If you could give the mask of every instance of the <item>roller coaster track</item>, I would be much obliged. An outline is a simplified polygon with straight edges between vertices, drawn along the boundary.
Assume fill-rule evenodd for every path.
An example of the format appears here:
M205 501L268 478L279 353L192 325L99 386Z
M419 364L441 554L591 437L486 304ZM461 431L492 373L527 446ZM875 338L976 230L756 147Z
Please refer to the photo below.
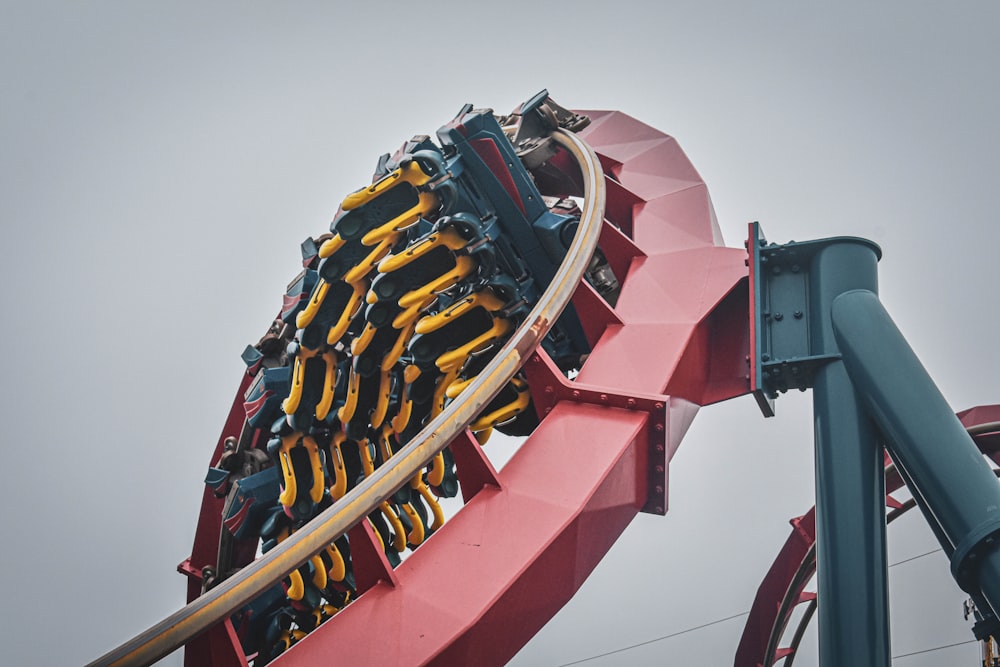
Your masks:
M345 496L280 545L188 605L91 664L121 666L148 665L163 657L229 616L256 596L275 585L329 544L360 522L423 468L475 419L514 375L547 334L555 321L569 303L596 249L604 214L606 195L600 161L589 146L569 132L556 130L554 139L573 156L580 168L584 184L583 214L576 236L557 274L523 325L465 391L442 413L425 426L412 441Z
M219 534L218 504L207 490L193 556L180 567L190 576L189 605L91 664L96 665L146 665L188 643L186 665L248 665L229 617L249 600L272 587L340 535L359 536L355 564L360 596L273 661L277 666L323 664L331 659L359 664L503 664L572 596L638 511L666 513L668 464L699 407L749 392L745 359L749 349L745 251L724 247L704 183L673 139L619 112L585 111L593 123L578 135L556 134L561 151L550 161L555 171L536 174L542 194L583 196L584 213L570 249L554 279L522 325L475 380L443 412L370 476L282 543L202 594L201 568L214 562L214 551L201 542ZM435 535L394 569L374 547L365 559L361 545L377 543L370 525L364 519L450 443L465 504ZM496 472L466 427L522 366L540 422L502 472ZM560 312L571 300L592 350L575 378L569 380L544 351L536 348ZM581 277L598 246L623 287L612 305ZM226 434L240 431L244 381L216 451L217 459ZM379 638L359 642L375 629Z

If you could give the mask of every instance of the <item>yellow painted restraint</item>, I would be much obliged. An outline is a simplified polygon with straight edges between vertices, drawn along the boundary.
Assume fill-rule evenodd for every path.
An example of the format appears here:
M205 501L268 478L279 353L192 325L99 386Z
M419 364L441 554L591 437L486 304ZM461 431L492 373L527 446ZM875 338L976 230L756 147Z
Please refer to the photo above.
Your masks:
M410 503L406 502L396 503L402 511L406 514L411 524L412 528L410 532L406 537L406 542L415 546L417 546L422 543L425 537L424 524L419 515ZM393 431L391 426L387 425L382 428L379 440L379 446L384 461L388 461L394 454L390 440L390 437ZM421 475L417 474L415 477L420 480Z
M445 466L443 454L444 453L438 452L432 460L427 475L427 482L432 486L438 486L443 482L445 474Z
M338 411L338 418L345 424L352 420L356 411L360 392L360 388L361 376L355 372L352 367L348 381L348 389L344 404Z
M434 232L417 241L400 252L385 257L378 265L378 273L391 273L405 267L423 257L435 249L442 246L454 251L460 250L468 245L469 241L463 237L454 228L446 228L440 231Z
M343 200L341 207L345 213L360 207L398 187L412 187L416 192L417 200L414 205L394 218L367 232L362 238L364 245L373 245L392 233L406 228L422 217L427 217L436 212L440 205L440 198L433 192L419 190L420 187L430 182L433 178L421 169L416 161L411 161L382 178L370 186L350 194Z
M416 188L426 184L432 180L432 176L426 174L416 161L411 161L396 169L369 186L358 190L346 196L340 207L345 211L353 210L383 194L396 185L405 182Z
M444 372L453 368L461 368L467 358L476 353L484 351L500 341L504 337L511 333L515 328L512 321L505 319L495 318L487 331L455 349L440 355L435 362L438 368Z
M380 371L380 382L378 392L378 397L374 408L371 413L370 423L373 428L377 428L381 427L388 412L388 409L391 398L392 380L392 373L388 371Z
M530 403L531 397L527 381L514 376L509 384L516 394L514 399L506 404L488 413L483 413L468 427L473 431L478 432L490 429L498 424L502 424L524 411ZM446 390L447 397L453 399L457 397L465 387L469 385L475 378L465 380L452 383Z
M341 448L341 444L346 440L346 436L342 431L338 431L333 437L331 444L331 455L334 478L333 484L330 488L331 497L335 500L339 500L347 492L347 473Z
M402 237L402 232L394 232L387 235L375 244L374 248L366 257L345 273L343 280L348 283L354 284L366 276L388 255L390 250Z
M301 600L304 594L304 584L299 570L295 569L285 578L286 586L286 593L291 600ZM276 540L279 544L289 537L290 533L289 528L285 527L276 535Z
M440 329L460 317L479 307L492 314L502 309L507 304L490 290L483 290L467 296L436 314L422 318L414 328L417 334L426 334ZM444 372L461 366L470 355L488 348L514 329L514 324L507 319L493 317L491 326L486 331L452 350L444 353L437 358L436 365Z
M409 386L403 390L403 398L396 414L389 423L396 434L401 434L406 428L412 415L412 400L409 396Z
M321 421L325 419L331 409L334 397L337 380L337 358L336 354L333 350L329 350L323 354L323 358L326 365L322 398L316 407L315 413L316 418Z
M418 320L423 314L424 309L431 305L437 298L436 293L430 293L425 296L423 301L416 301L404 308L392 321L392 327L399 329L407 329Z
M366 323L360 335L353 339L350 349L353 356L359 356L368 346L374 338L378 328L367 322Z
M406 515L412 527L410 532L406 537L406 541L413 546L419 546L425 540L425 528L422 519L415 509L408 503L403 503L399 505Z
M387 371L380 371L379 386L376 402L371 411L369 422L371 426L377 428L381 426L387 414L391 395L392 372ZM348 383L348 393L344 404L338 412L338 418L345 424L354 419L358 406L362 377L352 368Z
M399 298L398 305L403 308L408 308L414 305L426 302L430 296L431 297L457 284L475 272L478 267L477 261L466 255L456 256L455 268L441 275L424 285L405 294Z
M303 310L296 315L296 327L300 329L304 328L311 323L325 299L329 291L331 284L321 279L316 284L312 290L308 304Z
M352 319L357 312L361 305L365 294L368 288L367 281L360 281L351 285L355 289L346 307L335 325L329 329L327 339L327 343L333 345L337 343L346 332L350 325Z
M365 477L371 476L375 471L374 462L372 447L367 438L364 438L356 442L359 450L363 470Z
M443 327L452 321L470 312L477 307L483 307L489 314L502 310L506 304L491 289L485 289L480 291L469 294L438 313L422 318L418 323L415 330L418 334L430 333Z
M346 575L346 563L341 553L335 543L332 543L324 549L331 563L328 569L328 578L337 583L343 581Z
M453 368L446 371L437 381L432 402L430 415L432 419L444 411L446 404L446 392L449 385L456 381L461 368Z
M318 554L310 559L313 569L312 583L316 588L321 590L327 587L328 579L326 567L319 553Z
M319 350L300 347L299 352L295 358L289 395L282 403L282 410L288 415L294 414L298 410L302 394L305 372L306 362L319 354Z
M396 363L401 357L406 348L407 343L414 333L416 318L403 327L394 344L386 354L381 365L381 371L390 371Z
M438 530L445 522L445 516L443 510L431 491L423 481L420 475L416 475L411 481L411 486L419 492L425 502L431 509L434 519L430 527L432 531ZM443 460L441 463L442 473L438 485L443 479Z
M285 488L279 496L279 502L285 507L290 507L294 505L298 496L297 482L291 459L291 451L298 445L300 438L302 445L307 451L312 472L312 485L309 491L310 499L316 504L322 499L324 490L324 481L323 466L315 440L309 435L304 436L298 432L294 432L281 438L281 446L279 452L279 459L281 464Z
M367 281L359 280L351 284L353 291L337 321L329 330L327 338L328 344L334 344L343 336L350 324L351 320L358 310L368 289ZM296 328L303 329L312 323L329 294L331 284L321 278L314 287L309 301L305 309L296 315Z
M382 455L383 461L388 461L393 456L394 452L390 441L390 437L393 431L391 425L386 425L382 427L378 440L378 446Z
M384 502L380 504L380 510L382 514L387 520L392 530L393 536L393 542L392 547L398 552L404 551L406 547L406 538L405 529L400 519L392 509L388 502Z
M405 351L406 345L413 332L415 324L415 319L400 329L393 345L383 358L380 367L381 371L388 371L392 369ZM363 353L371 343L379 329L370 323L366 323L361 334L351 342L351 354L356 357Z
M331 256L346 244L346 243L339 234L336 234L322 243L318 251L318 255L321 260Z

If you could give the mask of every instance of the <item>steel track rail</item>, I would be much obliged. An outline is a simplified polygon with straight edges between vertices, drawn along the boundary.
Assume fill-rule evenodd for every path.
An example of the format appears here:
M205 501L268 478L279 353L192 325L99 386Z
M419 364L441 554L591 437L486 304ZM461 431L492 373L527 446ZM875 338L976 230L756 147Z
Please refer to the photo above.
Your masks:
M257 596L273 586L372 512L423 468L471 423L513 376L540 343L570 301L596 249L604 214L606 196L603 172L595 152L580 138L558 129L553 136L556 142L571 154L580 167L584 184L583 214L574 240L553 280L521 326L465 391L395 455L341 499L279 545L183 608L91 663L87 667L145 667L167 655L226 618Z

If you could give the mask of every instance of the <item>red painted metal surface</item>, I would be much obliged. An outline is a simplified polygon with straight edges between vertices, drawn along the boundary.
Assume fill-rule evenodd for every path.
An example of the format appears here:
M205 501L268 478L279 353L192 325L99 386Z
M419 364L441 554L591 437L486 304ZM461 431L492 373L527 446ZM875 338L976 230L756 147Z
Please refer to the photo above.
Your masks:
M470 437L454 444L458 473L467 504L444 527L392 572L377 576L365 594L272 663L280 666L327 664L501 664L510 658L567 602L639 510L666 512L668 463L700 406L749 392L745 251L724 248L705 185L673 139L619 112L586 112L594 122L581 134L598 153L607 172L608 206L600 245L623 287L614 308L583 284L573 300L594 349L575 380L567 380L543 353L531 358L526 368L541 424L500 472L495 471ZM572 168L538 183L547 195L575 195Z
M793 529L758 589L734 661L734 667L769 667L795 651L792 647L776 648L773 659L767 660L768 645L775 633L780 636L790 619L795 606L802 602L811 602L814 597L803 591L815 572L815 520L813 507L805 514L790 521ZM982 424L1000 422L1000 404L974 407L956 414L967 429ZM991 429L973 436L979 450L996 462L1000 455L1000 429ZM887 456L886 493L890 494L904 486ZM904 505L890 495L886 497L887 508L901 509Z

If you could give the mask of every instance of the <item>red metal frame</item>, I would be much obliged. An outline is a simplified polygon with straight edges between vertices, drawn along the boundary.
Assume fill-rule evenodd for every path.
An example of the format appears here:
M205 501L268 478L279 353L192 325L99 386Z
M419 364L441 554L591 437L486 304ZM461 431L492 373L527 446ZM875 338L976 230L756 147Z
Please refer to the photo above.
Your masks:
M352 549L363 595L276 660L275 665L312 665L334 660L358 664L501 664L513 656L572 596L638 511L667 511L667 471L670 459L700 406L748 393L747 357L749 350L745 251L721 247L721 236L704 183L674 139L619 112L589 111L592 123L581 135L598 152L606 172L609 201L600 245L623 287L614 308L584 284L573 299L593 349L576 379L568 381L542 352L534 356L525 368L542 422L502 471L496 472L472 438L465 437L453 445L466 506L429 540L393 571L387 571L376 550ZM218 540L218 506L206 496L188 572L195 576ZM188 645L186 665L212 665L214 652L200 645ZM571 195L574 177L571 170L542 189L552 195ZM233 635L216 632L208 643L229 641L231 651L240 652ZM239 433L231 415L222 437Z

